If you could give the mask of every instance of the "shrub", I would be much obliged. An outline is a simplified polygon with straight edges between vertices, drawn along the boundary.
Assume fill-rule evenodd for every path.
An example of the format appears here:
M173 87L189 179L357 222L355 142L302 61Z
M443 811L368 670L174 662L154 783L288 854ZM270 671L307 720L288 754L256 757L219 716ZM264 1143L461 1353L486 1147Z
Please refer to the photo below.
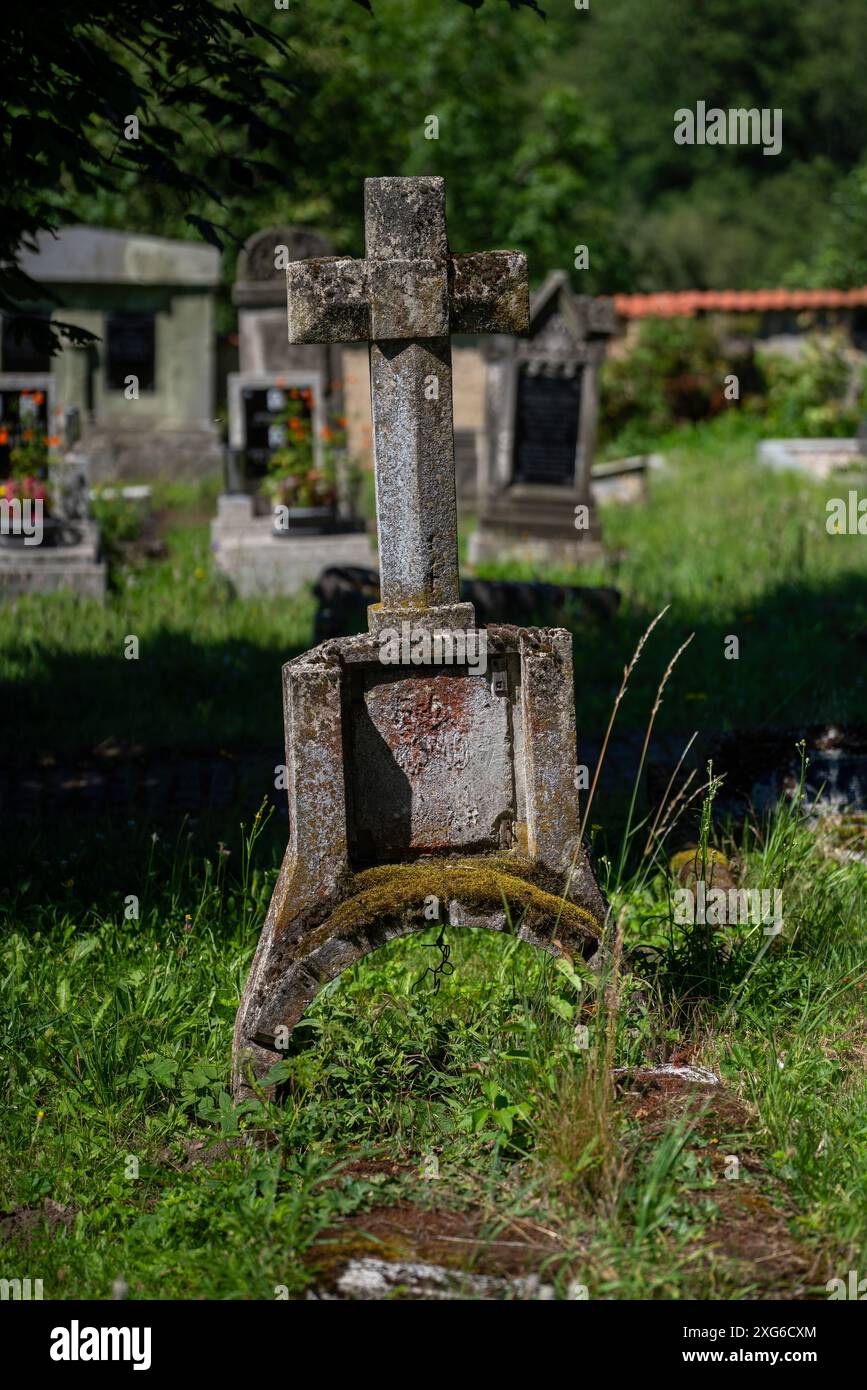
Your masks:
M854 364L841 333L824 334L812 333L805 338L801 352L796 358L773 353L763 354L762 365L767 385L767 394L764 415L765 432L770 436L793 437L819 437L854 435L863 409L865 368Z
M755 376L751 354L725 355L717 328L707 320L678 319L648 319L642 323L636 345L626 356L606 361L601 374L600 440L603 444L615 438L629 450L643 448L676 425L713 417L729 405L725 395L725 377L730 373L738 374L742 388Z

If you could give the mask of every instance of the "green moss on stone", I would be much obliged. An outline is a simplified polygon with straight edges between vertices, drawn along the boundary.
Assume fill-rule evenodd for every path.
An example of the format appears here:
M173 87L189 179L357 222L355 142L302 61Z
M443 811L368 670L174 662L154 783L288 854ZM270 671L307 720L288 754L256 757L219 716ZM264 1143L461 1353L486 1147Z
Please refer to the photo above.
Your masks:
M517 873L515 861L492 858L475 862L444 860L377 866L355 875L348 887L349 898L337 907L327 923L327 934L348 935L381 919L398 915L407 909L421 906L427 897L435 897L446 903L452 900L483 910L501 910L505 899L514 916L521 915L530 926L559 922L564 932L574 931L578 936L597 935L601 926L588 910L558 896Z

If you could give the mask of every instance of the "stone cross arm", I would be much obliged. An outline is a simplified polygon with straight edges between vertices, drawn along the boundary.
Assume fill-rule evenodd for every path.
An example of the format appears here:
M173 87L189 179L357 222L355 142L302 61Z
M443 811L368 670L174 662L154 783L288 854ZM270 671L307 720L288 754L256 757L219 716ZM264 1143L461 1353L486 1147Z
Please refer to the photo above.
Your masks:
M365 184L365 259L326 257L289 263L287 274L290 343L333 341L387 341L441 338L452 332L526 333L530 324L526 256L515 251L498 251L465 255L450 254L446 229L444 180L438 177L366 179Z
M438 261L431 257L379 262L369 256L365 259L327 257L295 262L288 266L289 341L297 344L446 337L449 333L527 333L529 318L526 256L513 250L449 255Z

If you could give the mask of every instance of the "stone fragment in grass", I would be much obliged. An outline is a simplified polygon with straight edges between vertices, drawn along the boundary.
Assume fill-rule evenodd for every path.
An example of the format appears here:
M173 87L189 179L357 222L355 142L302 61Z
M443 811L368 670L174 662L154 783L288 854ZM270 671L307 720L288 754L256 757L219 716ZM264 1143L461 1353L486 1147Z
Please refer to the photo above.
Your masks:
M671 1062L652 1066L639 1066L614 1069L613 1076L617 1081L635 1084L646 1084L660 1078L674 1079L694 1084L716 1087L722 1086L721 1080L714 1072L708 1069L691 1065L678 1065Z
M505 1300L512 1299L549 1301L555 1298L554 1287L541 1281L536 1275L510 1279L495 1276L476 1274L418 1261L392 1261L373 1257L351 1258L337 1278L334 1291L313 1293L309 1297L321 1299L382 1300L398 1296L418 1300Z

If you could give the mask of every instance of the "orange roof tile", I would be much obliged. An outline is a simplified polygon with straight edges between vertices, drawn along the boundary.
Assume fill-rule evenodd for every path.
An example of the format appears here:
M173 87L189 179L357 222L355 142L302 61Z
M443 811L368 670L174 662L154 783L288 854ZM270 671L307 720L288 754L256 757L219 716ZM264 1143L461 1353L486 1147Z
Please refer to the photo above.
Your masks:
M787 309L795 310L867 306L867 286L849 290L823 289L801 290L772 289L750 290L721 290L662 292L643 294L620 294L613 296L617 314L629 319L639 319L652 316L663 317L692 316L699 311L750 312Z

